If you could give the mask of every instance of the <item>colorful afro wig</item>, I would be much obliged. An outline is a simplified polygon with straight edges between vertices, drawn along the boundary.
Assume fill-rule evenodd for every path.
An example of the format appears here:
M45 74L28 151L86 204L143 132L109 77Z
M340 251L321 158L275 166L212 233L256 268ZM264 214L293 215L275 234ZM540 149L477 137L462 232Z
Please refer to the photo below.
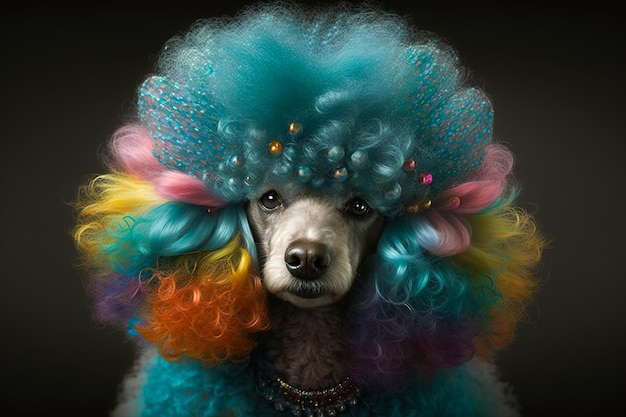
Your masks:
M155 343L164 357L174 362L188 356L209 364L244 361L254 347L255 335L271 327L254 241L244 207L268 182L335 195L357 193L384 217L386 223L373 258L351 293L345 334L351 350L348 367L353 378L365 386L393 387L418 375L434 375L439 369L459 366L477 355L487 358L511 341L536 287L535 273L545 242L530 213L515 206L518 190L512 178L513 155L493 138L493 110L488 95L471 85L455 51L431 34L413 31L401 17L364 6L338 5L317 10L274 2L248 8L236 17L201 20L165 45L154 73L139 86L135 120L119 128L110 141L106 172L82 187L76 202L77 222L74 235L88 278L98 320L123 326L143 343Z

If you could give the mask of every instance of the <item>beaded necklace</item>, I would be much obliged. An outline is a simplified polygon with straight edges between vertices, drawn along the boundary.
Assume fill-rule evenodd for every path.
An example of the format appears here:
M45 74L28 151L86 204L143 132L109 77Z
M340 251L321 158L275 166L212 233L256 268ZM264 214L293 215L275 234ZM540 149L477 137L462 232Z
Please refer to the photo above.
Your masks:
M258 359L257 364L257 371L256 386L259 393L266 400L274 405L275 409L282 412L288 412L297 417L333 417L338 416L352 406L356 405L361 393L359 387L348 377L335 386L319 390L302 390L291 385L275 374L268 363Z

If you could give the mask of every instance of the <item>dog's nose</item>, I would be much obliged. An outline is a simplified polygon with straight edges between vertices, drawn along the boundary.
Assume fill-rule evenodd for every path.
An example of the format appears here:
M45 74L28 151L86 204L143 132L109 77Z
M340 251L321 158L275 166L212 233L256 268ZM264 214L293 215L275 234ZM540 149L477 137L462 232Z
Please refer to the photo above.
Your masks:
M312 280L320 278L329 266L331 261L330 251L326 245L318 242L300 240L294 242L289 245L285 253L285 260L287 268L294 277L304 280Z

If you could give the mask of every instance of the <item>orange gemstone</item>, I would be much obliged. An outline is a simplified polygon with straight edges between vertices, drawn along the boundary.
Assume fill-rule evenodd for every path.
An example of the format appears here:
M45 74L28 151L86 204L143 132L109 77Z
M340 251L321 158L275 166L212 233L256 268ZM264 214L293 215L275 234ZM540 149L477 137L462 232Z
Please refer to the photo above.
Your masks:
M299 134L302 128L301 124L297 122L294 122L289 125L288 132L293 135Z
M272 141L269 145L269 152L272 154L276 155L281 153L282 151L282 144L280 141L276 140L274 141Z

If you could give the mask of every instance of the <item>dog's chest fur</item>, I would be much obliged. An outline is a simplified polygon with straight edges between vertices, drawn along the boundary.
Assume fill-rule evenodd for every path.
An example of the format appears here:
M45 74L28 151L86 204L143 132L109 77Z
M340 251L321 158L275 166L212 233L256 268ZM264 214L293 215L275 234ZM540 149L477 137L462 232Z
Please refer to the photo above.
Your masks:
M272 329L259 337L259 350L264 357L273 367L275 372L289 383L302 389L311 390L321 389L334 385L346 377L345 366L344 367L347 349L342 337L341 332L344 303L340 302L326 307L311 310L298 308L287 302L271 297L270 304L272 319Z

